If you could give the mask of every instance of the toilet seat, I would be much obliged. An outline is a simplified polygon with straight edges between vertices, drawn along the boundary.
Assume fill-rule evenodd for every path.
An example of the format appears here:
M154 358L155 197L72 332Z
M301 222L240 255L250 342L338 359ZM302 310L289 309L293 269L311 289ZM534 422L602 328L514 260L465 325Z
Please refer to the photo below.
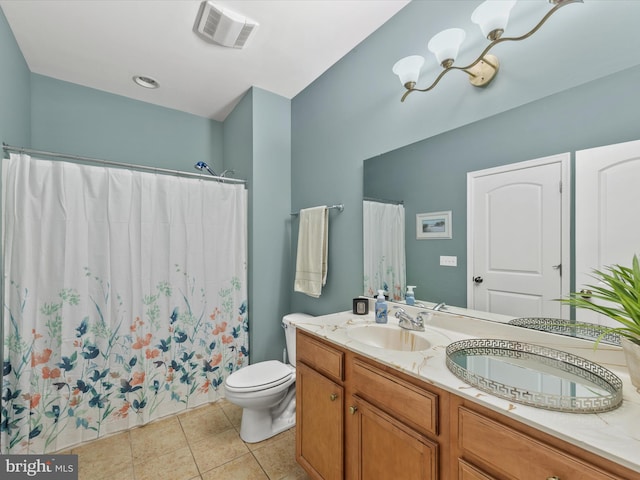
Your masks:
M290 381L295 372L294 368L277 360L269 360L250 365L239 370L230 375L226 380L225 385L228 390L235 392L248 392L269 389Z

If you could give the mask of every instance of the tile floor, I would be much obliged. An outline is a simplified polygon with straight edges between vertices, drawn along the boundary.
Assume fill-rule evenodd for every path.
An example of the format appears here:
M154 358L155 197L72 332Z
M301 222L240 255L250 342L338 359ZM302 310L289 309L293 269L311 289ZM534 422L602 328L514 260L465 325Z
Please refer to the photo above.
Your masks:
M304 480L310 479L295 460L295 427L260 443L250 444L244 443L239 436L241 409L225 400L221 401L77 447L66 453L77 454L79 463L79 480L101 480L105 479L132 480Z

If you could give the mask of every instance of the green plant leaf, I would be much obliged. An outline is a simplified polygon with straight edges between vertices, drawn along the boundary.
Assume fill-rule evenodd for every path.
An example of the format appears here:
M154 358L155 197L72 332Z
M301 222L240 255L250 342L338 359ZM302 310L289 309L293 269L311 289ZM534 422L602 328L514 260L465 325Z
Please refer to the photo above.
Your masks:
M637 342L640 338L640 261L637 255L634 255L631 268L617 264L605 267L601 270L593 269L592 276L598 283L585 286L592 292L591 297L587 299L583 298L581 293L571 293L568 297L559 301L572 306L589 310L607 316L622 326L614 328L607 328L605 333L615 332Z

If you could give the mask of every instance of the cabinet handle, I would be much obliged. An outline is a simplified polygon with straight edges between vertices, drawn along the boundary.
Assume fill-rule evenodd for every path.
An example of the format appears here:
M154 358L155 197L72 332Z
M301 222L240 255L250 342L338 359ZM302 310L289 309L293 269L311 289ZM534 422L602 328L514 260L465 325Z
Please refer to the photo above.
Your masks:
M358 410L357 406L351 406L349 407L349 411L353 416L357 411Z
M334 393L330 394L330 397L329 397L331 401L334 401L338 398L338 394Z
M549 477L545 480L561 480L560 477L556 476L552 476L550 477Z

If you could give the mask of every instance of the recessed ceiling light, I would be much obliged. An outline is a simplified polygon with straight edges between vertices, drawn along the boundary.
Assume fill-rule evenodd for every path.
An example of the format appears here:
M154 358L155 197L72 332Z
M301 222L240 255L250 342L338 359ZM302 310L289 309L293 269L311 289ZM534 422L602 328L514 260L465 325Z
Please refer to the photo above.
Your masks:
M140 86L146 88L150 89L154 89L159 88L159 83L154 79L147 76L137 75L133 77L133 81Z

